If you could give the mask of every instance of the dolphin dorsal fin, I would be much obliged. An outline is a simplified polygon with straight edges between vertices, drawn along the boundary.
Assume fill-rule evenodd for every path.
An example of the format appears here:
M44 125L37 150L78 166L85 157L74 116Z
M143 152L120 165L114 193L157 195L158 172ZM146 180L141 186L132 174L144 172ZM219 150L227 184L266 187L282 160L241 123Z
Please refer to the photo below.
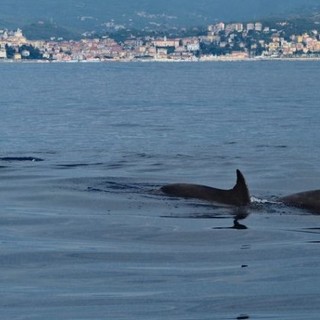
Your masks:
M240 170L237 169L236 171L237 175L237 179L236 184L233 189L237 193L237 197L241 205L248 205L250 202L250 194L244 177Z

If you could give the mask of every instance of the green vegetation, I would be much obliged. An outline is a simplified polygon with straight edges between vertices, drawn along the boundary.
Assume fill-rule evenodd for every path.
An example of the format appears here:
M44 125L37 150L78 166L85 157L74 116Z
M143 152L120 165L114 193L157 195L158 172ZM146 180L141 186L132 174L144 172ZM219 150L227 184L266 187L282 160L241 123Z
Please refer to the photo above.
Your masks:
M19 47L19 53L21 54L22 58L22 59L26 59L30 60L34 59L39 60L43 59L43 57L39 49L34 47L30 45L23 45Z
M157 38L161 37L174 38L183 38L197 36L203 36L207 34L207 26L199 26L201 27L183 28L167 28L154 30L146 29L124 29L97 34L93 34L90 38L107 36L113 39L119 43L123 43L125 40L132 39L136 39Z
M39 22L24 26L23 28L25 36L29 39L32 40L49 40L53 38L57 39L61 38L65 40L78 40L81 38L81 34L74 32L71 31L65 28L53 23L45 21L39 21Z
M16 52L16 50L12 47L8 45L5 46L6 50L7 58L9 59L13 59Z
M32 60L33 59L39 60L43 59L43 57L39 49L34 47L31 45L23 45L19 47L18 48L18 52L17 52L16 48L12 47L13 46L6 45L6 50L7 58L9 59L13 59L16 53L19 53L20 54L22 59Z

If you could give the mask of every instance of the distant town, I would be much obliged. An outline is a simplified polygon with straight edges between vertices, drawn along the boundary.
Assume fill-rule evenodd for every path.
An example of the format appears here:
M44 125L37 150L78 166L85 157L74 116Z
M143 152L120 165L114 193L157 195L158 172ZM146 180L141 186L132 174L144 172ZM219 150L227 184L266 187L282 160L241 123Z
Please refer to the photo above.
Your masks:
M279 22L276 27L267 26L260 22L240 23L227 23L221 22L207 26L206 34L197 36L181 37L152 36L148 35L141 37L131 36L124 40L118 42L108 35L97 38L84 38L78 41L70 40L66 41L62 38L52 38L48 40L28 40L21 29L13 30L0 30L0 61L28 61L33 60L47 62L89 62L112 61L205 61L267 59L292 59L296 58L303 59L320 58L320 37L319 28L299 34L284 31L285 22Z

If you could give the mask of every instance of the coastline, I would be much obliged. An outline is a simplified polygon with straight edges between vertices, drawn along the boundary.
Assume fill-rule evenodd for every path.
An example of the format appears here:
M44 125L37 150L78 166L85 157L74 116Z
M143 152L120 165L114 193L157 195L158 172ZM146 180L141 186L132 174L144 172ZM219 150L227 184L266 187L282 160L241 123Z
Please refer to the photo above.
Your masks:
M221 62L241 62L280 61L302 61L306 62L315 61L320 61L320 57L265 57L243 58L239 58L224 56L215 56L210 58L206 57L205 58L189 59L130 59L117 59L95 60L69 60L65 61L61 60L36 60L38 59L26 60L0 59L0 64L29 64L34 63L49 64L54 63L52 64L60 63L64 64L79 63L196 63Z

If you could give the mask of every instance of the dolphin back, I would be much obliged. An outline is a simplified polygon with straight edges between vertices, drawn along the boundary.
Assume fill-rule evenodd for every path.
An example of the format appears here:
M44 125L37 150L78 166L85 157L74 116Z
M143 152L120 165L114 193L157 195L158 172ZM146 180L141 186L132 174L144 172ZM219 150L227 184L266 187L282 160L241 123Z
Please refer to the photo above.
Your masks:
M202 185L192 184L171 184L163 186L160 190L166 194L170 196L188 198L194 198L212 202L214 202L241 207L250 204L250 197L248 188L246 184L245 179L241 172L237 169L237 180L236 184L233 189L225 190Z
M320 213L320 190L312 190L310 191L302 192L286 196L287 197L280 198L280 201L287 205L310 210L316 213Z

